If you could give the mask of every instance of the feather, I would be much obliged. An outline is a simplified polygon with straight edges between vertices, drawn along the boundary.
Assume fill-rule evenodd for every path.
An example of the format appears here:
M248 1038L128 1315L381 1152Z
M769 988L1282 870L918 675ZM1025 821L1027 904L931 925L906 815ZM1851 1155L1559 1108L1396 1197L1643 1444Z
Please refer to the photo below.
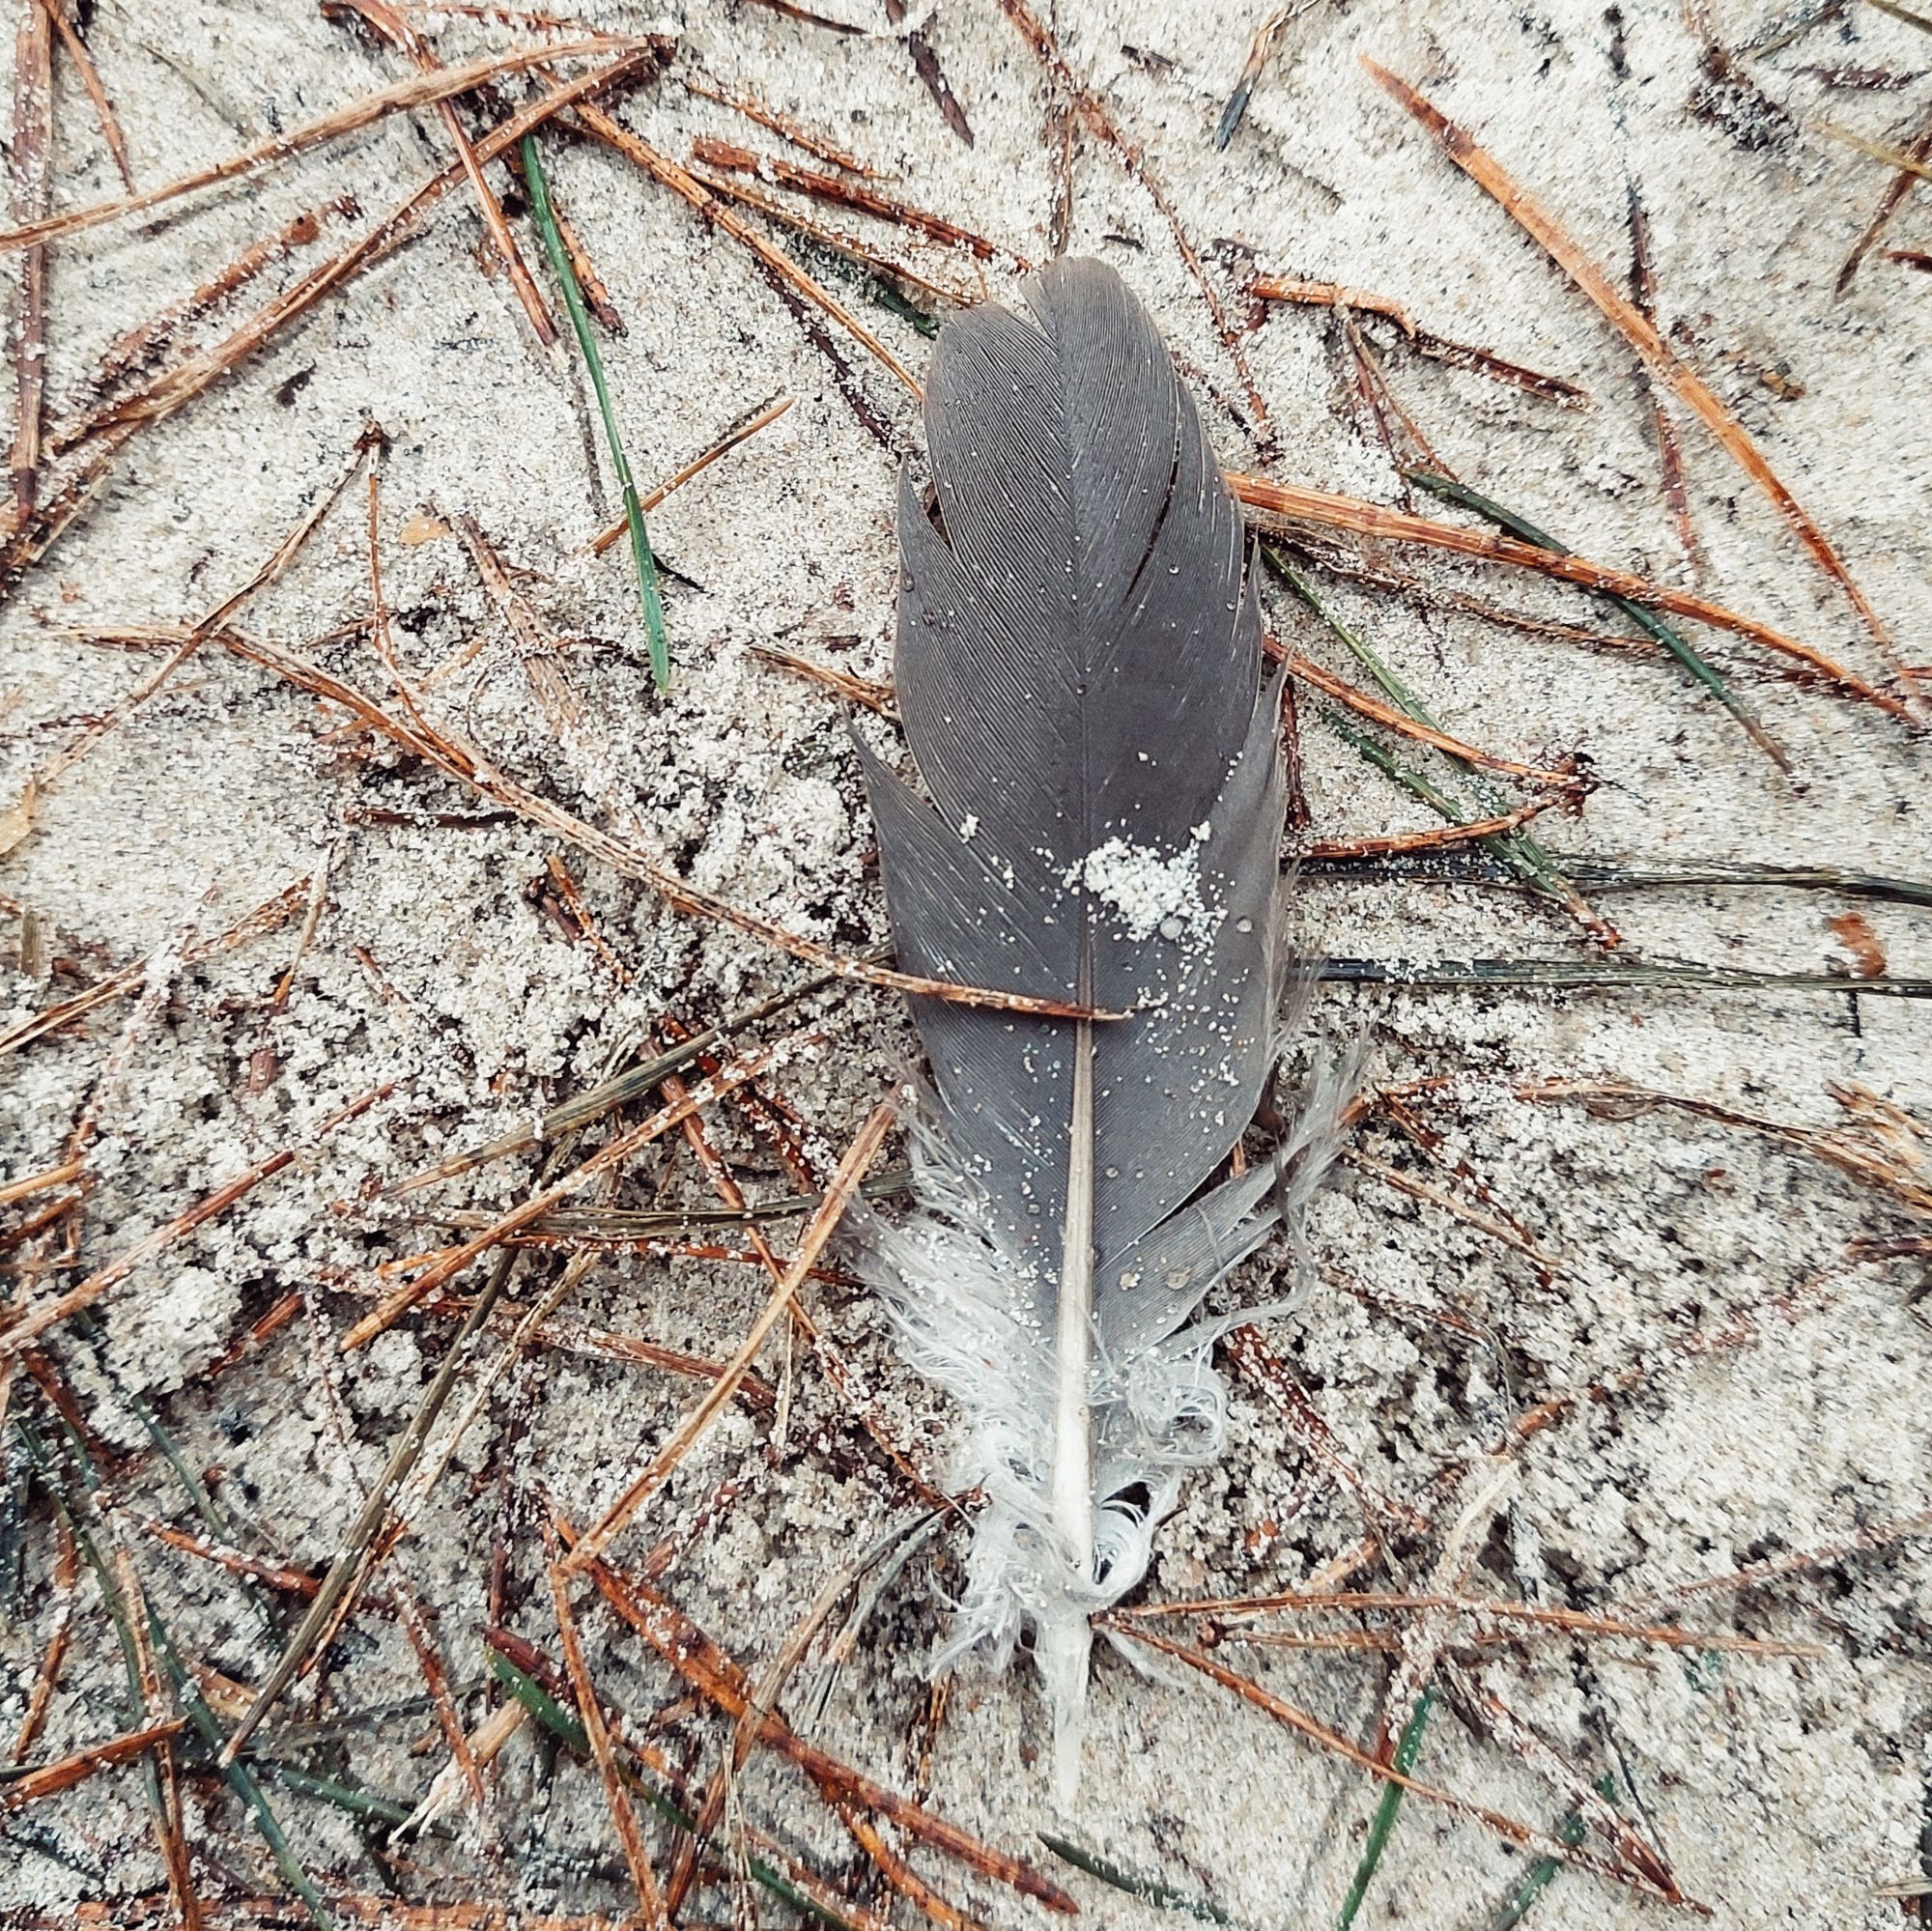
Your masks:
M1114 272L1095 262L1061 261L1025 285L1032 318L990 304L950 321L937 342L924 406L935 501L902 478L896 681L906 736L925 799L862 750L898 965L909 972L1069 1000L1107 1017L1050 1021L923 998L911 1003L931 1076L915 1134L916 1211L902 1226L867 1219L859 1236L869 1275L891 1303L909 1359L963 1407L970 1434L952 1474L984 1493L949 1657L983 1640L1003 1659L1028 1634L1056 1720L1056 1782L1071 1794L1089 1665L1089 1618L1137 1584L1184 1471L1218 1451L1224 1403L1202 1328L1186 1326L1206 1292L1264 1239L1284 1207L1276 1167L1207 1186L1253 1118L1277 1055L1284 779L1277 678L1262 685L1260 615L1236 513L1193 406L1149 316Z

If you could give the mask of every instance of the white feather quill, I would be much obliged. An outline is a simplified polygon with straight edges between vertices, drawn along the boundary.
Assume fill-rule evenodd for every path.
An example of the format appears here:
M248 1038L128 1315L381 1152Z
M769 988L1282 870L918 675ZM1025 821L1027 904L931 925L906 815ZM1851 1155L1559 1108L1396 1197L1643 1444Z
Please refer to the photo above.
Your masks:
M1244 576L1241 526L1194 409L1149 317L1110 269L1068 260L1027 285L1032 319L992 304L950 322L938 340L924 406L936 503L902 482L896 680L907 738L930 802L865 758L898 963L928 976L1066 999L1122 1017L1046 1021L928 999L913 1002L931 1082L915 1141L916 1210L902 1225L870 1218L859 1237L914 1365L957 1401L967 1424L952 1477L984 1492L949 1657L982 1642L1004 1660L1028 1635L1056 1718L1056 1785L1069 1797L1078 1763L1093 1615L1136 1586L1185 1472L1219 1454L1225 1401L1208 1355L1216 1332L1189 1323L1207 1291L1260 1243L1287 1207L1281 1158L1210 1186L1259 1105L1276 1055L1284 777L1277 677L1262 684L1259 607ZM1292 1168L1298 1194L1320 1163Z

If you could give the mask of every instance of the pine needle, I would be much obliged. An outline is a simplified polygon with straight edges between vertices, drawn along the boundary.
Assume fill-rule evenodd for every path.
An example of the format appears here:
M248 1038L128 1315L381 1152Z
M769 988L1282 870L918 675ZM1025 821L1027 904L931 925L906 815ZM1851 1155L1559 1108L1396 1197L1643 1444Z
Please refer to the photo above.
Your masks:
M1605 599L1667 650L1693 678L1731 713L1747 734L1783 774L1791 774L1789 756L1769 733L1750 706L1731 690L1719 673L1699 655L1676 628L1642 606L1612 592ZM1535 525L1454 479L1422 469L1404 469L1407 482L1488 519L1506 533L1560 555L1575 553Z

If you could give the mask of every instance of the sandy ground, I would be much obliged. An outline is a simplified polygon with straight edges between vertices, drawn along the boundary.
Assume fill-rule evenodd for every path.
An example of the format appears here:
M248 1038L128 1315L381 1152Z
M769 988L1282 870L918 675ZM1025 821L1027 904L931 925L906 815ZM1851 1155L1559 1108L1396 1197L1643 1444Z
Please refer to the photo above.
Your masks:
M1357 1586L1428 1586L1814 1646L1807 1657L1455 1633L1414 1775L1548 1832L1571 1792L1499 1742L1486 1692L1588 1780L1612 1777L1623 1811L1719 1926L1885 1927L1924 1865L1932 1544L1887 1528L1925 1509L1932 1471L1922 1258L1848 1262L1848 1242L1924 1234L1932 1007L1887 997L1775 989L1695 992L1325 990L1296 1063L1364 1040L1375 1088L1444 1077L1416 1106L1432 1158L1383 1117L1359 1148L1463 1207L1518 1224L1547 1264L1359 1170L1344 1169L1315 1216L1317 1292L1267 1336L1325 1426L1324 1449L1250 1379L1233 1378L1233 1440L1161 1535L1147 1601L1291 1590L1363 1534L1388 1497L1432 1517ZM376 1186L525 1122L582 1087L640 1024L709 1024L804 971L736 933L675 915L637 882L344 726L342 715L210 645L40 797L30 835L6 858L12 1021L146 960L133 994L5 1059L9 1178L61 1159L91 1120L79 1252L20 1290L35 1305L254 1161L300 1157L102 1301L93 1339L57 1329L44 1344L102 1446L117 1545L190 1660L258 1683L289 1603L158 1543L137 1524L201 1524L132 1404L210 1474L229 1537L253 1555L320 1570L448 1345L448 1316L415 1315L347 1356L338 1338L366 1310L373 1269L446 1237L440 1213L507 1206L528 1192L526 1158L412 1198L373 1201ZM160 661L89 635L194 622L247 582L342 471L367 421L388 439L381 465L384 590L433 713L566 809L725 898L847 954L885 935L841 704L760 655L786 648L863 678L887 674L895 469L920 446L911 399L836 331L842 370L805 332L736 245L632 166L581 141L549 137L552 173L628 331L605 338L610 382L641 480L667 475L776 397L795 399L776 425L677 492L654 517L674 667L654 702L623 552L585 551L618 507L576 357L536 345L469 201L452 194L421 237L139 437L86 518L26 577L4 614L2 801ZM1681 409L1699 555L1682 554L1661 483L1650 397L1628 347L1365 74L1368 53L1430 91L1622 285L1634 183L1652 227L1660 324L1739 415L1918 664L1928 663L1924 491L1932 285L1875 251L1848 292L1832 284L1890 173L1807 121L1899 142L1923 121L1932 43L1865 6L1793 9L1773 49L1713 90L1677 0L1317 6L1293 22L1224 155L1209 138L1261 10L1205 1L1165 9L1062 0L1056 25L1074 68L1141 147L1237 320L1248 270L1322 278L1405 303L1424 327L1580 383L1570 410L1412 354L1371 323L1391 382L1444 461L1588 555L1707 593L1883 675L1858 619L1768 504ZM1094 1923L1178 1920L1055 1860L1043 1827L1247 1927L1335 1922L1376 1803L1360 1773L1203 1679L1100 1655L1075 1807L1049 1813L1042 1715L1031 1681L968 1669L923 1744L923 1661L943 1627L945 1537L928 1540L818 1697L815 1655L782 1706L812 1738L1003 1848L1038 1860ZM1583 750L1603 787L1549 842L1632 862L1763 862L1924 876L1926 749L1898 723L1768 673L1762 653L1694 633L1792 752L1784 781L1716 705L1659 659L1589 649L1321 579L1446 729L1510 757ZM578 1286L556 1338L516 1371L469 1434L380 1579L403 1576L423 1605L468 1728L501 1693L488 1685L482 1633L493 1538L508 1523L501 1620L556 1659L542 1503L593 1516L696 1399L690 1379L598 1355L585 1335L728 1355L766 1292L755 1269L685 1258L616 1256ZM692 7L665 74L621 115L674 156L698 132L789 153L679 77L707 75L805 121L905 195L1035 260L1050 252L1060 150L1046 80L991 0L841 36L753 7ZM617 1547L676 1543L666 1592L754 1673L828 1584L912 1509L878 1449L805 1349L766 1353L778 1412L730 1408ZM296 0L93 11L93 43L138 181L153 185L392 82L395 60ZM249 181L55 244L48 292L51 419L85 414L104 350L301 211L353 194L368 221L447 163L435 112L396 117ZM1170 331L1230 466L1395 501L1388 453L1354 408L1327 312L1276 307L1244 338L1279 433L1272 454L1240 420L1240 385L1164 221L1091 133L1071 155L1070 242L1130 277ZM446 1835L393 1852L379 1829L285 1788L272 1793L297 1854L327 1891L620 1914L631 1894L595 1775L525 1730L491 1769L480 1832L459 1803ZM1770 971L1849 971L1859 911L1896 976L1932 971L1926 913L1824 893L1698 888L1604 901L1633 952ZM409 1644L379 1602L261 1733L261 1748L412 1804L445 1757ZM1431 961L1475 955L1585 958L1577 926L1510 893L1381 879L1309 882L1295 905L1312 953ZM163 1872L134 1770L108 1771L7 1821L0 1901L59 1919L78 1899L166 1912ZM1455 1814L1405 1806L1356 1923L1486 1927L1531 1858ZM371 604L360 479L287 572L236 620L369 689L386 688L359 633ZM863 988L805 1003L826 1041L775 1077L823 1171L907 1061L911 1036L895 1001ZM884 1431L937 1476L949 1426L893 1353L876 1309L816 1283L807 1300ZM1391 1678L1385 1656L1230 1646L1221 1659L1358 1744L1372 1741ZM70 1652L32 1760L46 1761L131 1726L112 1630L84 1570ZM755 1754L728 1809L899 1918L840 1827L795 1770ZM40 1483L0 1633L0 1737L13 1735L60 1614L54 1508ZM657 1712L702 1784L722 1738L590 1598L579 1604L594 1674L611 1709L641 1729ZM1303 704L1316 837L1419 829L1428 815ZM1841 1138L1899 1183L1862 1186L1788 1137L1676 1109L1528 1102L1518 1086L1559 1075L1626 1082ZM184 1782L197 1884L211 1901L275 1888L273 1872L231 1792L193 1769ZM537 685L451 525L472 517L558 642L562 710ZM56 207L120 191L71 68L57 59ZM294 956L298 916L200 964L200 940L303 878L325 880L313 937L279 1010L264 1004ZM1530 1908L1549 1929L1658 1923L1670 1908L1564 1870ZM1581 595L1413 554L1431 582L1617 632ZM923 1873L990 1926L1046 1921L1038 1906L922 1852ZM791 1190L769 1141L729 1108L714 1120L750 1193ZM919 368L928 349L844 270L810 264L898 356ZM708 1202L690 1152L646 1154L622 1199ZM334 215L318 242L194 333L207 342L356 230ZM547 858L565 856L609 959L544 902ZM526 29L424 16L450 61L526 39ZM922 29L975 135L951 132L911 64ZM247 1327L292 1290L298 1316L239 1365L210 1373ZM1619 1382L1487 1461L1532 1404ZM1703 9L1742 47L1778 23L1758 0ZM1304 611L1271 610L1281 635L1338 669L1351 667ZM1223 1292L1265 1300L1291 1266L1270 1249ZM936 279L977 288L968 258L923 248ZM1932 245L1909 201L1883 246ZM328 1116L372 1089L386 1096L321 1141ZM14 1408L49 1427L43 1396L15 1380ZM1478 1471L1460 1489L1429 1486L1459 1456ZM582 9L600 27L637 27L629 9ZM542 286L553 285L527 221L516 224Z

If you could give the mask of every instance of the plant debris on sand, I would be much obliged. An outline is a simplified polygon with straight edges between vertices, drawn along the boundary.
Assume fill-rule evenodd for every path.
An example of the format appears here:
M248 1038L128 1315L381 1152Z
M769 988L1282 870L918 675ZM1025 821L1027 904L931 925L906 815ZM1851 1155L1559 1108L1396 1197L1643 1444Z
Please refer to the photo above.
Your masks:
M141 10L15 0L1 270L12 407L0 583L0 1917L38 1926L967 1925L1509 1926L1889 1926L1924 1908L1932 1625L1932 1001L1923 370L1932 356L1932 77L1911 8L1662 0L1190 7L758 0L682 13L385 0ZM856 1200L896 1211L911 1045L849 731L895 758L894 511L936 328L1062 250L1108 260L1158 316L1266 558L1262 597L1293 768L1294 945L1307 963L1281 1081L1234 1161L1272 1159L1300 1081L1352 1060L1346 1154L1294 1252L1271 1243L1226 1283L1229 1454L1187 1485L1144 1588L1102 1622L1079 1804L1046 1815L1046 1718L1024 1672L929 1674L977 1497L952 1492L945 1406L899 1356L840 1239Z

